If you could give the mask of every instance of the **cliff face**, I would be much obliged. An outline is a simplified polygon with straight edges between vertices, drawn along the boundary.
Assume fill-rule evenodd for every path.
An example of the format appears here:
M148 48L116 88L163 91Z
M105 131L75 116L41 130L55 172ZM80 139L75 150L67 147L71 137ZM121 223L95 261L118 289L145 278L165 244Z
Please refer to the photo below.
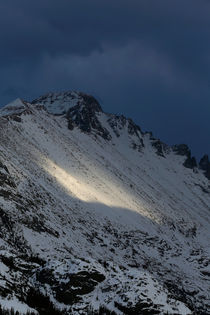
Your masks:
M110 314L176 314L209 314L209 265L210 261L209 236L210 186L208 178L208 158L204 157L198 165L193 160L189 149L185 144L171 147L154 138L151 133L145 133L129 118L104 113L100 105L94 97L78 92L68 92L46 95L30 103L18 100L0 111L0 252L0 304L8 309L12 306L26 315L27 309L31 312L42 314Z

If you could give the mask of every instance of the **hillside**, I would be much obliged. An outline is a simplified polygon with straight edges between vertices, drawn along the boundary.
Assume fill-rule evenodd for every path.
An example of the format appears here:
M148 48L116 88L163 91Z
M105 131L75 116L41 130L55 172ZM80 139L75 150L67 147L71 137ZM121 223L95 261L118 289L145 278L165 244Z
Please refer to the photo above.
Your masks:
M144 132L132 120L125 117L104 113L100 105L95 98L80 92L68 92L64 93L51 93L37 99L30 103L19 99L0 110L0 294L0 303L3 308L12 308L24 314L28 311L40 314L210 314L210 232L210 164L206 154L198 164L187 146L183 144L170 147L154 137L151 132Z

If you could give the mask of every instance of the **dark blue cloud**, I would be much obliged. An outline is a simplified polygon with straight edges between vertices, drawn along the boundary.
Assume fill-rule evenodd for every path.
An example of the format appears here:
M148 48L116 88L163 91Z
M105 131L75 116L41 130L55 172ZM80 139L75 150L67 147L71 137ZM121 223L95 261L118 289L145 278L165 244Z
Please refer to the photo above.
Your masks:
M23 0L15 1L9 0L0 2L0 65L1 69L0 86L0 100L2 105L17 97L32 99L43 93L55 90L76 89L92 93L100 99L105 110L125 114L133 118L145 129L152 129L157 136L170 143L181 142L189 143L194 153L198 156L206 151L210 154L209 142L210 128L208 121L210 114L210 43L209 39L210 21L210 2L203 0L170 1L166 0L123 0L119 1L113 0L87 0L57 0L33 1Z

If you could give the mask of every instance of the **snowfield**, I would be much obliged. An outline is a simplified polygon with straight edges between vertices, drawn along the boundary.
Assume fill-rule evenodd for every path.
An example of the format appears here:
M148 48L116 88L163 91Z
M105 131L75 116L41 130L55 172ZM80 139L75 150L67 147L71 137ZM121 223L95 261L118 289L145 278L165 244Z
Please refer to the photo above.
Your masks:
M210 314L210 182L199 167L183 167L187 155L177 153L174 149L161 143L149 133L144 133L131 121L122 116L117 116L105 113L99 108L92 106L93 100L77 92L62 94L50 94L34 101L32 104L19 100L0 110L0 221L1 225L0 240L0 303L3 308L14 308L23 314L28 311L40 314L112 314L167 314ZM39 295L44 297L42 307L37 301Z

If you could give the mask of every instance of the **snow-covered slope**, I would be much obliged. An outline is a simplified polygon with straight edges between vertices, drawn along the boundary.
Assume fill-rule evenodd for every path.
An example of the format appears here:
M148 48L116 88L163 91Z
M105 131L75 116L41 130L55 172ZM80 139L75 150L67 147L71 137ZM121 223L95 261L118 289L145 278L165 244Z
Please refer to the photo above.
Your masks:
M209 159L205 157L197 167L196 162L186 145L169 147L153 137L151 133L145 133L131 120L124 117L104 113L96 99L79 92L70 92L57 94L49 94L29 103L18 100L4 108L0 112L0 265L0 303L2 307L11 306L25 314L27 309L31 312L42 314L112 314L167 314L210 314L208 306L210 302L210 237L209 233L210 221L210 184L208 176Z

